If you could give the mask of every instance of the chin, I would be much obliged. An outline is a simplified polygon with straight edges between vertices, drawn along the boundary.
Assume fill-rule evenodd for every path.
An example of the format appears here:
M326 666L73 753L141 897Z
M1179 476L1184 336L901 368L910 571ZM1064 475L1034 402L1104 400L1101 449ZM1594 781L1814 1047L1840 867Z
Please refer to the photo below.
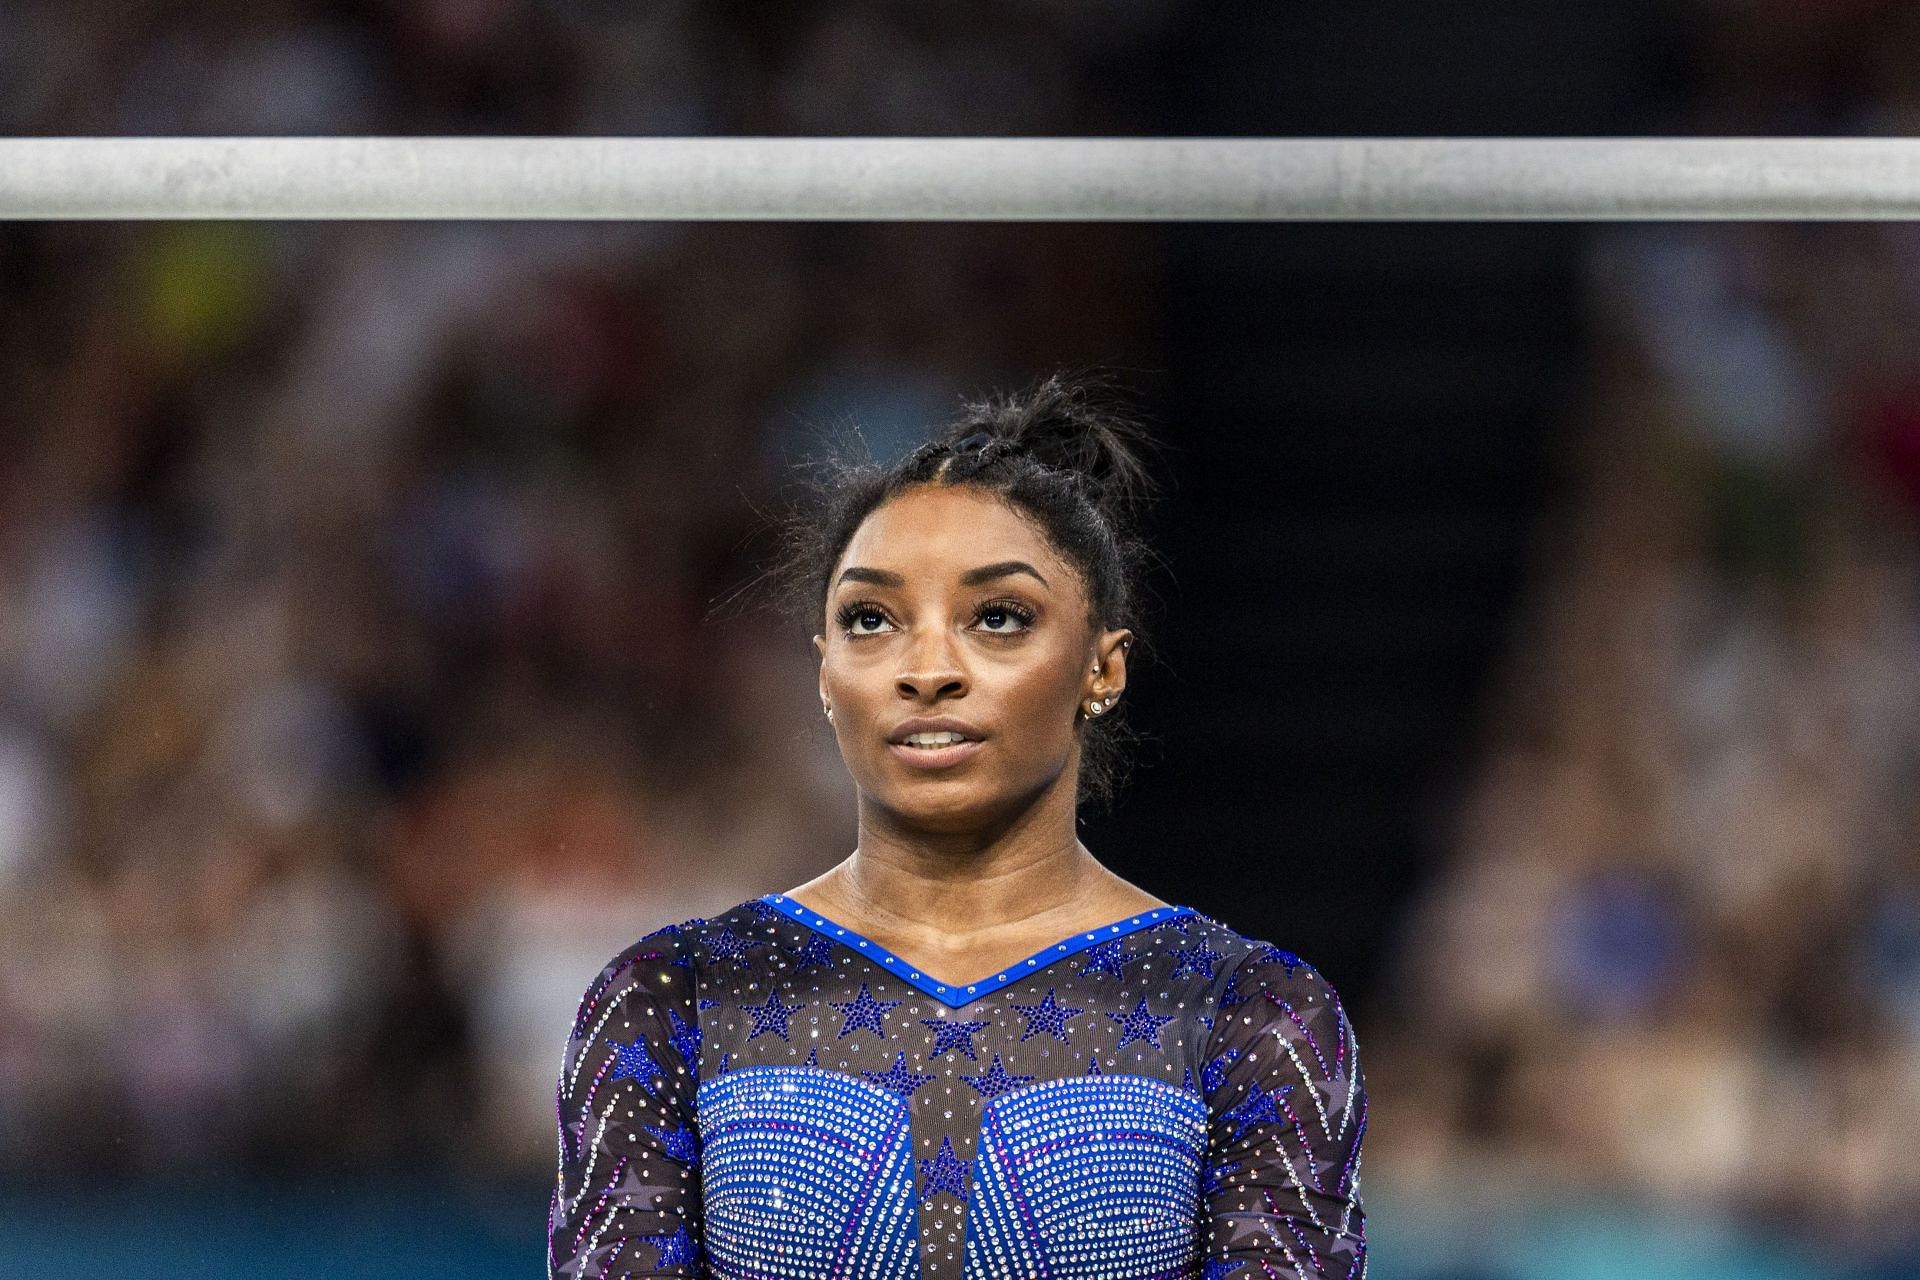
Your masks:
M984 824L1008 806L1010 799L1004 795L986 792L975 783L952 780L929 780L868 792L875 805L891 814L900 823L942 833L971 830Z

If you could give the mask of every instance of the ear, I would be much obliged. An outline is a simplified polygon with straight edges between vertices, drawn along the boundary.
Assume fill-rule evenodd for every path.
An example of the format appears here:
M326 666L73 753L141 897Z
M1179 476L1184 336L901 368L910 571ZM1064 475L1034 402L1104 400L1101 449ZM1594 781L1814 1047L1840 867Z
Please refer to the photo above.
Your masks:
M1130 629L1120 628L1102 633L1096 641L1093 666L1097 662L1098 671L1089 670L1087 674L1087 696L1097 699L1109 699L1119 694L1125 687L1127 680L1127 656L1134 639Z
M812 637L812 642L822 661L818 677L819 695L822 701L826 701L828 696L824 666L824 660L826 649L826 642L823 634L817 634Z

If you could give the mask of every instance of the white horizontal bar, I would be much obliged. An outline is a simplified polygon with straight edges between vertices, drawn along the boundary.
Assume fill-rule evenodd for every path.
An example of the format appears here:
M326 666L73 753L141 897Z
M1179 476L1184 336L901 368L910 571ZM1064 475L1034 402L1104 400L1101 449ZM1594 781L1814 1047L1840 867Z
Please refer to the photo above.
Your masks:
M1813 220L1904 219L1920 216L1920 138L870 138L838 137L566 138L562 137L136 138L0 138L0 219L583 219L704 220Z

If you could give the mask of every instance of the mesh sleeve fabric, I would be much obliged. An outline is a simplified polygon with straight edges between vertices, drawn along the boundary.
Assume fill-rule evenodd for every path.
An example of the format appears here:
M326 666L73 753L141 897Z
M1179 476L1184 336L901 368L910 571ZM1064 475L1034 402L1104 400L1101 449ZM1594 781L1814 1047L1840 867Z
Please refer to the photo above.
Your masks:
M1205 1280L1365 1280L1364 1219L1360 1193L1360 1146L1366 1123L1366 1096L1355 1036L1335 990L1320 974L1293 954L1270 946L1251 954L1238 966L1224 988L1205 1055L1202 1085L1210 1116L1200 1235L1207 1258Z
M607 964L582 997L568 1041L556 1090L559 1160L549 1217L549 1280L613 1280L620 1277L703 1276L698 1140L694 1109L700 1034L693 1018L690 969L673 964L674 944L652 934Z

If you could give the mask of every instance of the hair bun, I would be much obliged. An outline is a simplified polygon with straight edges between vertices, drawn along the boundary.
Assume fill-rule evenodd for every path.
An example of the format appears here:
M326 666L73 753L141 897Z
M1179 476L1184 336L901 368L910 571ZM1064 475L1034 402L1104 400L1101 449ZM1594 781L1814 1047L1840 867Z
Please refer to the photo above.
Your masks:
M1155 495L1157 487L1144 458L1153 441L1141 426L1136 408L1122 396L1112 376L1101 372L1056 371L1023 390L967 402L961 415L949 428L941 446L955 452L1024 453L1051 469L1074 474L1086 487L1093 501L1117 514Z

